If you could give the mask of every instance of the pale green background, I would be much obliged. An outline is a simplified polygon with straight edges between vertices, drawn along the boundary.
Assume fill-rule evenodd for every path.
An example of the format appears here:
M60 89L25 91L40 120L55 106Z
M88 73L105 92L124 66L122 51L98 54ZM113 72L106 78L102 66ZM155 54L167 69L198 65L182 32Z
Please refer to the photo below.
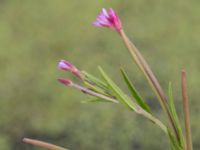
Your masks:
M183 117L181 100L180 81L180 71L184 66L187 70L189 79L188 83L191 102L191 122L195 149L199 149L200 129L199 130L200 123L199 110L200 65L199 61L200 57L200 0L194 0L187 1L181 0L98 0L14 0L0 0L0 149L5 150L31 150L40 149L22 143L21 138L26 137L36 138L76 150L168 150L168 139L158 128L151 123L118 105L105 104L101 103L97 104L83 104L79 102L88 98L88 97L73 89L61 85L57 83L56 78L61 76L68 77L78 82L75 78L68 73L64 73L57 70L57 62L61 59L66 59L72 62L79 68L87 71L98 76L97 66L101 65L119 85L125 89L119 73L119 66L124 66L127 70L139 90L143 95L154 111L160 118L164 117L156 100L145 80L142 75L133 63L119 36L113 30L96 28L91 25L97 15L102 7L112 7L118 12L127 33L144 55L159 78L163 87L167 91L168 81L172 81L174 86L174 91L176 98L176 104L181 118Z

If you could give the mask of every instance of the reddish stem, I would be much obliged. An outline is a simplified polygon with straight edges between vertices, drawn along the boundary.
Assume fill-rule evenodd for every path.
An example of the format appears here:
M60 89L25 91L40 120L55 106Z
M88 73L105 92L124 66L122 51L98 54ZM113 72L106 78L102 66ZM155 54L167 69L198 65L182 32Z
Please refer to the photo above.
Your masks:
M184 114L185 128L186 140L186 144L187 150L191 150L193 149L192 144L191 130L190 123L190 119L189 106L189 102L187 90L187 79L186 72L183 68L182 73L182 89L183 105Z
M41 147L41 148L45 148L51 150L68 150L59 146L54 145L49 143L38 140L26 138L24 138L23 141L24 142L28 144L30 144Z

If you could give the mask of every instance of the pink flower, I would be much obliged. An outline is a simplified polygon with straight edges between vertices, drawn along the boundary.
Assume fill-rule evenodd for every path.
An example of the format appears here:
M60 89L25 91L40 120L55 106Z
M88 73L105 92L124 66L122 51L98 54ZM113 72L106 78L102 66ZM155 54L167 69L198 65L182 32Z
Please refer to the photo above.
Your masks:
M76 67L69 62L65 60L61 60L58 64L58 68L62 70L68 71L72 71L76 69Z
M121 32L119 31L123 28L122 27L120 19L115 11L114 11L111 7L107 13L107 11L104 7L98 16L97 15L96 21L92 24L95 26L99 27L103 27L114 28L117 32Z
M61 83L65 85L69 85L69 86L73 85L73 82L71 80L62 78L58 78L57 80Z
M58 68L65 71L70 71L71 72L78 77L81 78L81 74L79 70L72 64L69 62L65 60L60 60L60 62L58 64Z

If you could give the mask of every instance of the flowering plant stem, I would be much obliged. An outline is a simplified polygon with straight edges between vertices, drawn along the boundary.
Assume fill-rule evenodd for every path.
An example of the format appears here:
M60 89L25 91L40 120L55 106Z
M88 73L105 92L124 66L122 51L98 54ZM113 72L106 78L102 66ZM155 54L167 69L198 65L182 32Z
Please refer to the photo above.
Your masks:
M143 110L142 108L138 107L137 111L135 112L137 113L141 115L142 115L150 120L161 128L164 132L164 133L168 135L168 131L166 126L159 120L153 116L149 113Z
M38 140L28 138L24 138L23 141L24 142L28 144L33 144L31 145L37 146L43 148L45 148L49 150L68 150L68 149L58 146L45 142Z
M184 70L182 70L182 89L183 105L184 114L185 120L184 118L185 124L185 128L186 140L186 144L187 150L193 150L192 143L191 131L190 122L189 104L188 96L187 91L187 80L186 71Z
M98 97L107 101L115 103L117 103L119 102L115 99L102 94L92 91L84 87L74 83L71 85L76 88L89 95L93 96Z
M125 45L129 51L133 58L135 62L138 66L139 68L142 72L148 81L151 87L155 93L158 98L159 101L162 108L166 114L169 120L169 122L171 126L172 127L178 141L180 141L180 138L176 127L172 117L168 108L167 101L167 99L162 88L159 83L157 79L143 57L140 53L138 49L136 47L129 39L126 35L122 28L119 33L123 40Z
M76 83L69 79L63 78L58 78L58 81L64 85L72 87L77 89L85 94L95 97L95 100L91 100L88 102L109 102L122 104L128 109L146 118L162 129L169 138L171 146L171 150L193 150L192 145L191 131L190 127L189 108L186 79L186 73L184 69L182 72L182 86L183 106L185 118L185 127L186 137L184 137L179 119L174 102L172 87L171 83L169 83L168 94L168 99L165 94L165 93L156 77L152 71L148 64L140 52L136 47L129 39L126 35L124 31L119 17L115 11L111 7L108 12L104 7L93 24L93 25L97 27L105 27L113 29L121 36L125 45L129 51L134 61L144 75L153 91L156 95L159 102L167 118L169 124L165 125L162 121L152 114L151 108L149 106L141 96L139 92L135 87L133 83L129 78L125 71L121 67L121 73L131 95L131 97L129 96L119 87L117 85L101 67L99 67L99 71L101 75L101 78L98 78L90 74L85 71L82 71L77 68L71 63L65 60L61 60L58 64L58 68L61 70L70 72L82 82L82 84ZM23 141L30 144L51 150L67 150L61 147L38 140L24 138Z
M133 111L134 111L138 114L143 116L144 117L148 119L157 125L167 134L168 134L167 128L160 120L155 117L150 113L146 111L141 107L137 104L132 101L116 84L111 80L101 67L99 67L99 69L104 80L105 80L109 87L112 91L112 92L118 100L128 108Z

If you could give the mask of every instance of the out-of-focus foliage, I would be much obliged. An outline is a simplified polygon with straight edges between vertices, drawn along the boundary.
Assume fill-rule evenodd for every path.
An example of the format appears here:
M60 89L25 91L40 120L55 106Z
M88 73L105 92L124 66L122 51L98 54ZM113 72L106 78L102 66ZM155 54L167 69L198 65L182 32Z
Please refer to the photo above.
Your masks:
M116 105L106 104L83 104L79 102L88 98L88 97L73 89L61 85L57 83L56 78L62 76L67 76L78 82L71 74L61 72L56 69L57 62L61 59L66 59L70 61L80 68L97 75L97 67L100 63L120 86L125 87L121 81L119 66L125 67L134 82L154 111L159 117L163 117L155 97L150 91L148 86L136 67L132 62L128 53L117 34L107 29L100 29L94 28L91 24L102 7L113 7L119 14L122 20L125 30L144 55L161 82L166 91L169 79L173 82L176 105L182 118L181 104L180 81L180 71L183 66L187 69L189 78L189 91L191 102L191 117L194 145L195 150L199 148L200 130L199 104L200 66L199 62L200 56L200 21L199 17L200 9L200 1L194 0L189 1L157 0L146 1L148 0L103 1L87 0L83 1L69 0L58 0L54 1L44 0L0 0L0 121L0 149L8 150L13 149L17 150L22 149L27 150L36 148L24 144L20 141L24 137L36 138L76 150L98 150L145 149L152 150L169 149L167 139L161 131L149 122L136 116L136 115Z

